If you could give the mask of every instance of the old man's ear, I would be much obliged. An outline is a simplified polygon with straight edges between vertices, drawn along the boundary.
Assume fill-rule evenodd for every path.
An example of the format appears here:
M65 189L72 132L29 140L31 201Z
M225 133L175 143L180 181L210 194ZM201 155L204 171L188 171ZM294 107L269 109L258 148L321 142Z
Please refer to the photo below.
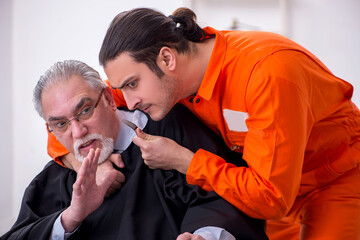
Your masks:
M111 109L115 111L117 108L113 95L112 91L108 85L105 89L104 94L106 102L111 108Z

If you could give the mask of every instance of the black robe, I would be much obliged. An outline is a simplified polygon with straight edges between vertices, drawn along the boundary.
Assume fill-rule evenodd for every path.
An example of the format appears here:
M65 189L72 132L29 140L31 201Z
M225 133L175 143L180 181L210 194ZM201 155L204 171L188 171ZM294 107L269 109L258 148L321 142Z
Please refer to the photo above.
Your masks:
M102 205L84 220L78 229L69 239L130 239L163 240L175 239L182 232L192 232L202 227L209 226L215 226L224 228L238 239L267 239L264 230L264 220L250 218L213 192L207 192L196 186L186 184L185 175L173 171L151 170L143 162L139 147L132 143L127 150L121 154L126 168L120 170L126 175L126 181L118 192L105 199ZM43 170L30 184L25 191L19 215L17 220L9 232L2 236L1 239L29 239L40 240L49 238L53 225L59 214L69 206L71 200L72 186L76 179L76 172L58 165L54 161L50 161ZM180 144L194 151L200 148L205 149L224 157L230 161L234 159L239 163L240 156L230 151L219 137L209 130L184 107L177 105L162 121L156 122L150 119L144 131L151 134L165 136L173 139Z

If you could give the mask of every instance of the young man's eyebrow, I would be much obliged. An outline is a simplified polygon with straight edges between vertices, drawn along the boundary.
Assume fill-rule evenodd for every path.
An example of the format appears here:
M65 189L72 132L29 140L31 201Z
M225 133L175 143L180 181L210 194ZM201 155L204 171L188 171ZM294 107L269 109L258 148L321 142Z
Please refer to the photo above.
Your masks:
M124 88L128 83L134 79L134 77L132 76L128 78L118 87L114 87L112 86L113 89L119 89L120 90Z
M75 115L76 115L79 110L85 103L92 100L91 98L87 97L83 97L78 103L72 111L72 114ZM48 119L48 122L62 120L67 118L64 116L53 116Z

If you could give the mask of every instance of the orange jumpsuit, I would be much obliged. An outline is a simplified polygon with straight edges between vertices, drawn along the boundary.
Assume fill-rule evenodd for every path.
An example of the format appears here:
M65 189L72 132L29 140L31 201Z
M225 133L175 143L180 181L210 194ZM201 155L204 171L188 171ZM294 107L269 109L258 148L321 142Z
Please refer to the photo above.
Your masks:
M187 171L187 180L189 184L196 184L207 190L213 190L241 210L252 217L269 219L267 228L270 239L299 239L300 234L302 239L360 239L360 112L351 101L353 89L350 84L336 77L310 52L288 39L273 33L242 31L218 31L208 27L204 30L210 34L216 34L216 41L208 67L199 90L195 95L180 101L214 131L222 136L228 147L235 151L241 152L249 167L235 167L219 157L201 149L196 152ZM114 90L116 101L123 106L124 102L120 91Z

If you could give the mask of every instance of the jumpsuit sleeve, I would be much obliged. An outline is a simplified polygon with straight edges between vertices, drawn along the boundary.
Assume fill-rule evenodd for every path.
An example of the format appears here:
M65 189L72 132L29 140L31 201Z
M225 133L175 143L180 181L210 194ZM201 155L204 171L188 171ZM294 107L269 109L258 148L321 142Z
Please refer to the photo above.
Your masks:
M306 76L296 64L287 63L287 60L297 61L293 55L281 52L280 56L275 55L269 56L267 60L256 66L247 85L245 101L249 117L246 121L248 129L244 142L243 157L249 167L236 167L225 162L225 160L213 154L203 150L197 150L187 171L187 180L189 184L196 184L205 189L212 189L235 206L250 216L257 218L278 219L286 214L295 200L300 186L303 162L307 140L310 134L313 119L308 98L309 93ZM236 143L236 137L232 144Z
M56 138L53 133L48 133L47 151L50 157L55 160L55 162L59 163L60 165L64 166L60 159L60 157L65 155L69 153L69 152ZM113 95L115 102L118 107L125 107L126 105L122 92L118 89L112 89ZM106 80L107 85L111 88L111 87L108 81Z

